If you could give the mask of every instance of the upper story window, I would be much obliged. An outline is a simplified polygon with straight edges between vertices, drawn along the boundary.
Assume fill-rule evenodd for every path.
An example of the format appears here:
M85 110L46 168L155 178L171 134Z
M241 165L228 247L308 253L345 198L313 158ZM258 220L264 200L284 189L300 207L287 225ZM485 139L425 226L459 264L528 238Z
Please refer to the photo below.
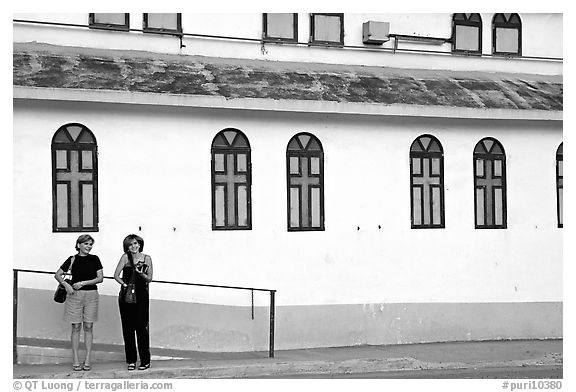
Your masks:
M452 52L463 52L480 54L482 51L482 20L480 14L476 13L455 13L453 17L452 30Z
M181 17L181 13L143 13L143 30L146 32L159 32L182 33Z
M89 27L108 29L119 30L129 30L129 13L89 13Z
M411 214L412 228L445 228L444 219L443 152L440 142L433 135L422 135L415 140L412 144L410 150L411 194L411 201L412 209Z
M492 30L493 54L512 55L522 55L522 27L519 15L515 13L498 13L494 15L492 25Z
M95 137L90 130L81 124L72 123L60 127L53 136L51 148L52 158L53 232L98 231L98 203L97 180L98 171L97 160L97 146Z
M251 149L247 138L240 130L228 128L219 132L214 138L211 151L212 157L212 230L232 230L251 229Z
M557 149L556 158L556 177L557 199L557 209L558 227L563 228L563 143L561 143Z
M344 45L344 14L340 13L315 13L311 15L311 22L310 43L329 45L337 45L341 46Z
M291 138L288 144L286 153L288 186L288 231L319 231L324 230L324 184L323 179L324 169L323 150L320 142L313 134L302 132Z
M290 42L298 42L298 13L263 13L263 38L267 41Z
M483 139L477 143L473 153L474 167L475 215L475 227L478 229L504 229L507 227L506 210L506 158L504 150L502 146L496 139L488 137Z

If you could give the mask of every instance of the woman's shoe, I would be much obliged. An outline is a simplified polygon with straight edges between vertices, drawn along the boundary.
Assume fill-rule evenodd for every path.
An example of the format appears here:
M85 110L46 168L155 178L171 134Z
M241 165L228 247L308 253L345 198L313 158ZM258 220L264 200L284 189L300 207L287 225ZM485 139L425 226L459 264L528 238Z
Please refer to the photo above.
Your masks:
M90 371L91 369L91 365L89 364L84 363L82 367L82 370L86 371Z
M141 364L138 368L138 370L146 370L150 368L150 364L143 365Z
M82 365L78 364L76 365L72 365L72 369L75 371L82 371L83 369L82 370Z
M130 363L127 368L130 372L131 371L136 369L136 364L134 363Z

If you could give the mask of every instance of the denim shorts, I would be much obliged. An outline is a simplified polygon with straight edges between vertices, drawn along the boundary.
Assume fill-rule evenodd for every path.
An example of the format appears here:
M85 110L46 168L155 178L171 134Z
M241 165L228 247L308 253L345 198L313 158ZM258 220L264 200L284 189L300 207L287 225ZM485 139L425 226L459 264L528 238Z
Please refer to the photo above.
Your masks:
M73 295L68 294L65 301L64 320L70 323L95 322L98 318L99 295L97 290L75 290Z

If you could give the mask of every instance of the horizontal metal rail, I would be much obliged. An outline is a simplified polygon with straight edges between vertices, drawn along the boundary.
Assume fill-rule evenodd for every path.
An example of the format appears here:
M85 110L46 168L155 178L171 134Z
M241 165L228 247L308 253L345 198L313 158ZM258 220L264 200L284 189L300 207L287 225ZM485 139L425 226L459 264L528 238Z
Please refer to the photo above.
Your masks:
M198 283L171 281L158 280L153 280L154 283L161 283L166 284L192 286L241 290L247 290L251 291L252 319L254 319L254 307L253 292L255 291L270 292L270 315L269 320L270 324L269 331L269 357L274 358L274 340L275 318L275 300L276 290L259 288L225 285L203 284ZM17 324L18 302L18 273L28 273L54 275L55 272L36 270L13 268L13 359L14 363L17 363ZM114 277L104 276L104 279L114 279Z
M431 50L380 47L374 46L342 45L337 45L321 44L310 42L269 41L264 38L252 38L227 36L178 32L150 31L141 29L125 28L121 29L94 27L83 24L75 24L56 22L37 21L18 19L13 19L13 23L35 24L52 26L82 28L87 29L104 31L125 32L143 32L147 34L165 35L178 37L181 41L183 37L190 37L229 40L259 43L263 44L280 44L290 46L302 46L326 48L360 49L366 51L381 51L394 53L399 52L430 54L446 55L477 58L481 57L502 59L506 58L522 60L536 60L563 61L562 57L522 56L507 56L488 54L469 54L465 52L451 52ZM390 34L391 37L408 37L402 35ZM446 42L451 42L447 38Z
M259 288L236 286L205 284L186 282L171 281L159 280L154 280L153 283L159 283L180 285L197 286L205 287L224 288L229 289L250 290L257 291L274 292L277 290L269 289ZM50 272L50 271L33 270L25 269L13 269L14 271L30 273L47 274L54 275L55 271ZM114 279L114 277L110 276L104 276L104 279Z

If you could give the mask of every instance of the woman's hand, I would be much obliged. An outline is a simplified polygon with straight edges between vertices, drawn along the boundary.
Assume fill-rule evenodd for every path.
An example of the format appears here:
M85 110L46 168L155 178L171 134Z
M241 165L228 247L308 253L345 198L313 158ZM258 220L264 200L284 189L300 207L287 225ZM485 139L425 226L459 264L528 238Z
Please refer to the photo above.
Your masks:
M66 290L67 294L69 295L73 295L75 292L74 288L69 284L67 282L63 282L62 284Z
M84 286L85 285L84 282L77 282L72 285L73 289L78 290Z

